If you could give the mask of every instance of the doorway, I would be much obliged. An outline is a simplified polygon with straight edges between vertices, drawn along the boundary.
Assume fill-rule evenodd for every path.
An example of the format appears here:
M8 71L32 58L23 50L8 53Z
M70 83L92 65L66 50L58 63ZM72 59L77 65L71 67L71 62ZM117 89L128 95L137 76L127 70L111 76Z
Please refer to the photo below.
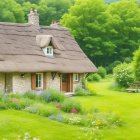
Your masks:
M73 78L72 74L64 73L62 73L61 80L62 78L61 83L61 91L66 92L72 92L73 90L73 83L72 76Z

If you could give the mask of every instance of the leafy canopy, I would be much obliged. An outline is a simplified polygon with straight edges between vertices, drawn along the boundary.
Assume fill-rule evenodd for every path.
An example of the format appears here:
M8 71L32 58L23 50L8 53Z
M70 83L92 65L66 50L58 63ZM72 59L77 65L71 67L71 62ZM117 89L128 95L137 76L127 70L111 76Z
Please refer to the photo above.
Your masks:
M109 4L106 3L102 0L77 0L74 6L71 7L68 13L64 15L61 21L64 26L68 27L78 42L81 46L81 47L86 53L92 61L99 65L107 66L111 63L115 61L115 60L124 61L126 57L131 57L132 59L133 53L137 48L138 48L140 40L140 11L139 4L137 1L133 0L124 0L117 2L116 2Z

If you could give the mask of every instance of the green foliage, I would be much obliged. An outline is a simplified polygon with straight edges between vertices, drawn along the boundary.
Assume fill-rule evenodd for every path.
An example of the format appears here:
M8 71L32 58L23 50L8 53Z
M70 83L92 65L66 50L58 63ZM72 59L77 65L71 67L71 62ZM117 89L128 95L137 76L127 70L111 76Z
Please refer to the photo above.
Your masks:
M116 2L109 4L104 3L103 0L77 0L75 4L75 5L70 8L69 13L64 15L61 21L64 26L68 27L84 51L93 62L95 61L97 65L107 66L112 63L116 60L121 61L123 62L125 58L129 56L131 58L132 58L133 52L138 48L140 40L140 12L139 3L134 0L134 1L123 0L118 2Z
M87 77L87 80L90 82L96 81L100 81L101 80L101 76L100 75L96 73L93 73L91 74Z
M67 113L71 112L72 109L76 109L78 111L76 112L81 112L82 108L81 110L81 106L79 102L75 100L71 99L65 99L63 103L62 104L62 110L65 112L69 112Z
M117 60L115 61L108 66L107 65L106 69L108 73L112 73L114 68L115 67L123 62Z
M56 114L58 111L56 108L49 106L44 106L46 105L39 103L35 103L37 104L34 104L25 108L24 110L28 112L40 115L45 117L49 117L48 116Z
M87 89L81 88L82 87L77 87L75 90L75 92L74 96L95 96L96 94L95 90L93 89L93 85L92 87L88 82Z
M98 73L102 78L106 78L105 77L107 73L106 69L104 67L100 66L99 68L98 66Z
M115 80L119 86L124 87L128 87L128 84L133 82L134 80L134 76L131 64L122 63L122 64L117 65L113 70L113 75L114 73Z
M9 22L27 22L27 15L29 12L31 8L37 9L39 11L40 17L40 23L41 25L45 25L49 24L53 21L56 20L60 20L63 14L67 12L70 6L74 3L73 0L53 0L3 0L5 1L0 1L0 21Z
M32 103L33 102L28 99L21 98L19 99L17 98L4 95L5 96L1 97L0 102L0 109L3 109L1 110L6 109L12 109L19 110L23 109L32 104Z
M90 94L89 90L78 87L75 89L75 94L73 95L78 96L89 96Z
M63 102L66 97L65 96L63 93L58 91L54 89L48 89L42 94L41 95L42 99L43 99L47 102Z
M116 127L117 126L121 126L123 125L123 121L121 120L119 116L114 113L109 113L111 112L103 114L99 113L90 113L87 115L82 115L84 116L78 115L80 116L65 117L65 123L72 125L78 125L88 127L96 127L94 128L98 127L99 129L107 127L106 128Z
M64 13L66 13L71 5L72 5L72 2L69 0L58 0L60 1L56 0L40 0L40 1L39 5L38 10L40 14L40 19L41 23L40 21L41 25L43 25L50 24L52 21L57 20L59 21Z
M54 89L47 89L46 91L42 91L37 93L38 92L29 91L24 94L23 93L23 97L28 98L34 100L38 100L48 102L61 102L65 99L65 95L62 93Z
M19 22L17 23L21 22L25 22L24 13L20 4L16 3L16 1L14 0L3 0L5 1L0 1L0 14L1 12L0 17L0 21L9 22L7 21L12 22Z
M134 59L133 57L134 61L133 60L134 67L134 71L136 80L140 81L140 47L134 54Z
M34 100L38 98L37 95L37 93L33 91L28 91L24 93L23 96L23 97L28 98Z

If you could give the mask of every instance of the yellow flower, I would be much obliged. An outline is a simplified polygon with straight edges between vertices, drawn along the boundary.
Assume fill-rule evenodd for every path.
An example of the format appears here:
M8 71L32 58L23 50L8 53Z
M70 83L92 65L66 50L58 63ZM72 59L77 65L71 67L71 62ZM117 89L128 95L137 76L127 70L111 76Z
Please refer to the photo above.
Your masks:
M95 92L95 89L93 83L89 83L88 82L87 87L90 92Z

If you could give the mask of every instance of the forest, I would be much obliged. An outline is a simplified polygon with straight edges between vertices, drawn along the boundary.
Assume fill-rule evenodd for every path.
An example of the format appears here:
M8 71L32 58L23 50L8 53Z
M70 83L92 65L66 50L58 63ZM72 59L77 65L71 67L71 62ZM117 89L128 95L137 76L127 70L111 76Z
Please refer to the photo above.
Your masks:
M139 1L135 0L105 0L107 1L101 0L5 0L0 2L0 22L8 22L27 23L27 15L32 7L33 8L37 9L40 16L40 24L49 26L53 20L60 20L62 26L67 27L75 38L79 44L82 49L91 60L98 66L103 66L107 68L108 72L111 72L111 69L116 65L122 62L128 63L132 61L133 53L139 48L140 40L140 5Z

